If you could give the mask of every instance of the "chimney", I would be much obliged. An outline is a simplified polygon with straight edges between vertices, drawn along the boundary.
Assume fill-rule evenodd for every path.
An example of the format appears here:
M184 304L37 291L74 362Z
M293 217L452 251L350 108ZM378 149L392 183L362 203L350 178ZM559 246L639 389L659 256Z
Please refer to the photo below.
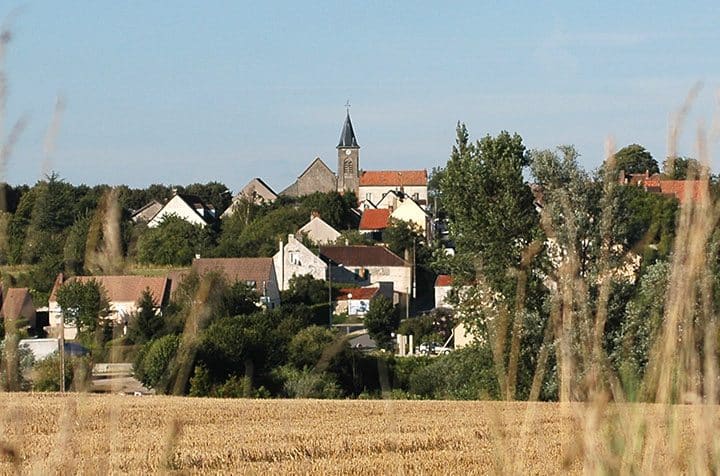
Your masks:
M278 283L281 290L285 290L285 282L284 278L285 264L285 246L283 240L279 240L279 269L275 271L278 273Z

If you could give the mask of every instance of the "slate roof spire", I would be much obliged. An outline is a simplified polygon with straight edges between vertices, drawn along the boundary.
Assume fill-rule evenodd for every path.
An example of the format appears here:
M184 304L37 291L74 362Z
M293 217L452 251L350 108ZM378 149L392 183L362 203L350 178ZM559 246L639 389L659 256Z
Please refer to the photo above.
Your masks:
M359 148L355 134L353 128L349 114L349 109L348 107L345 121L342 130L339 142L337 148Z

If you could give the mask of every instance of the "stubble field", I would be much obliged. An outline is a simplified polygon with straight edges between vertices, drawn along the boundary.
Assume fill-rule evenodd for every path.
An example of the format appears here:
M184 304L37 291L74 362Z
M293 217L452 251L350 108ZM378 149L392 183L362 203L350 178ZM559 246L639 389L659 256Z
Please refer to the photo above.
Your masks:
M272 474L446 474L529 473L542 474L599 470L598 457L612 463L612 449L607 449L603 436L607 433L592 415L598 413L583 404L411 401L230 400L167 397L151 397L0 393L1 474L73 474L146 473L150 472ZM702 406L674 407L676 429L665 433L682 446L682 453L692 453L694 428ZM664 406L610 406L605 411L627 426L640 417L664 429ZM683 468L661 437L646 469ZM718 408L711 408L713 421L717 424Z

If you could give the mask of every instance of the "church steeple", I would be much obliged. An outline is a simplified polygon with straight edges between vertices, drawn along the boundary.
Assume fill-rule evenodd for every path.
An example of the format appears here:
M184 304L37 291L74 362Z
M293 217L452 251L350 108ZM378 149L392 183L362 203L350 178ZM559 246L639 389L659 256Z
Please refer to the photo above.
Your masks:
M348 108L345 121L342 130L339 142L337 148L359 148L352 124L349 114L349 110Z
M351 191L357 194L359 183L359 148L352 124L349 114L349 102L346 106L347 111L339 142L337 146L338 154L337 183L338 192Z

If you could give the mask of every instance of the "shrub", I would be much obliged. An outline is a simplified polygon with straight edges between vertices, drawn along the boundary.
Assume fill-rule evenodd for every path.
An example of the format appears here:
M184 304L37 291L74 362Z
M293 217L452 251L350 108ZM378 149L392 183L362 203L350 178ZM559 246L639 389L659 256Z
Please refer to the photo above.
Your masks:
M221 398L246 398L254 396L251 379L248 377L242 377L234 375L229 378L220 386L216 390L213 396Z
M165 391L165 386L168 378L167 371L171 362L174 357L179 345L179 337L175 335L167 335L151 341L145 345L139 354L134 366L135 376L139 380L145 385L161 392Z
M280 378L283 382L283 388L286 395L292 398L315 398L326 399L341 398L343 394L342 390L331 374L323 372L315 372L310 369L306 368L299 370L291 366L286 365L276 370Z
M33 367L33 378L32 389L35 391L46 392L56 392L61 390L61 371L60 354L54 353L49 356L37 362ZM85 357L66 357L64 370L65 388L69 390L84 391L88 389L91 382L91 363L89 359Z

